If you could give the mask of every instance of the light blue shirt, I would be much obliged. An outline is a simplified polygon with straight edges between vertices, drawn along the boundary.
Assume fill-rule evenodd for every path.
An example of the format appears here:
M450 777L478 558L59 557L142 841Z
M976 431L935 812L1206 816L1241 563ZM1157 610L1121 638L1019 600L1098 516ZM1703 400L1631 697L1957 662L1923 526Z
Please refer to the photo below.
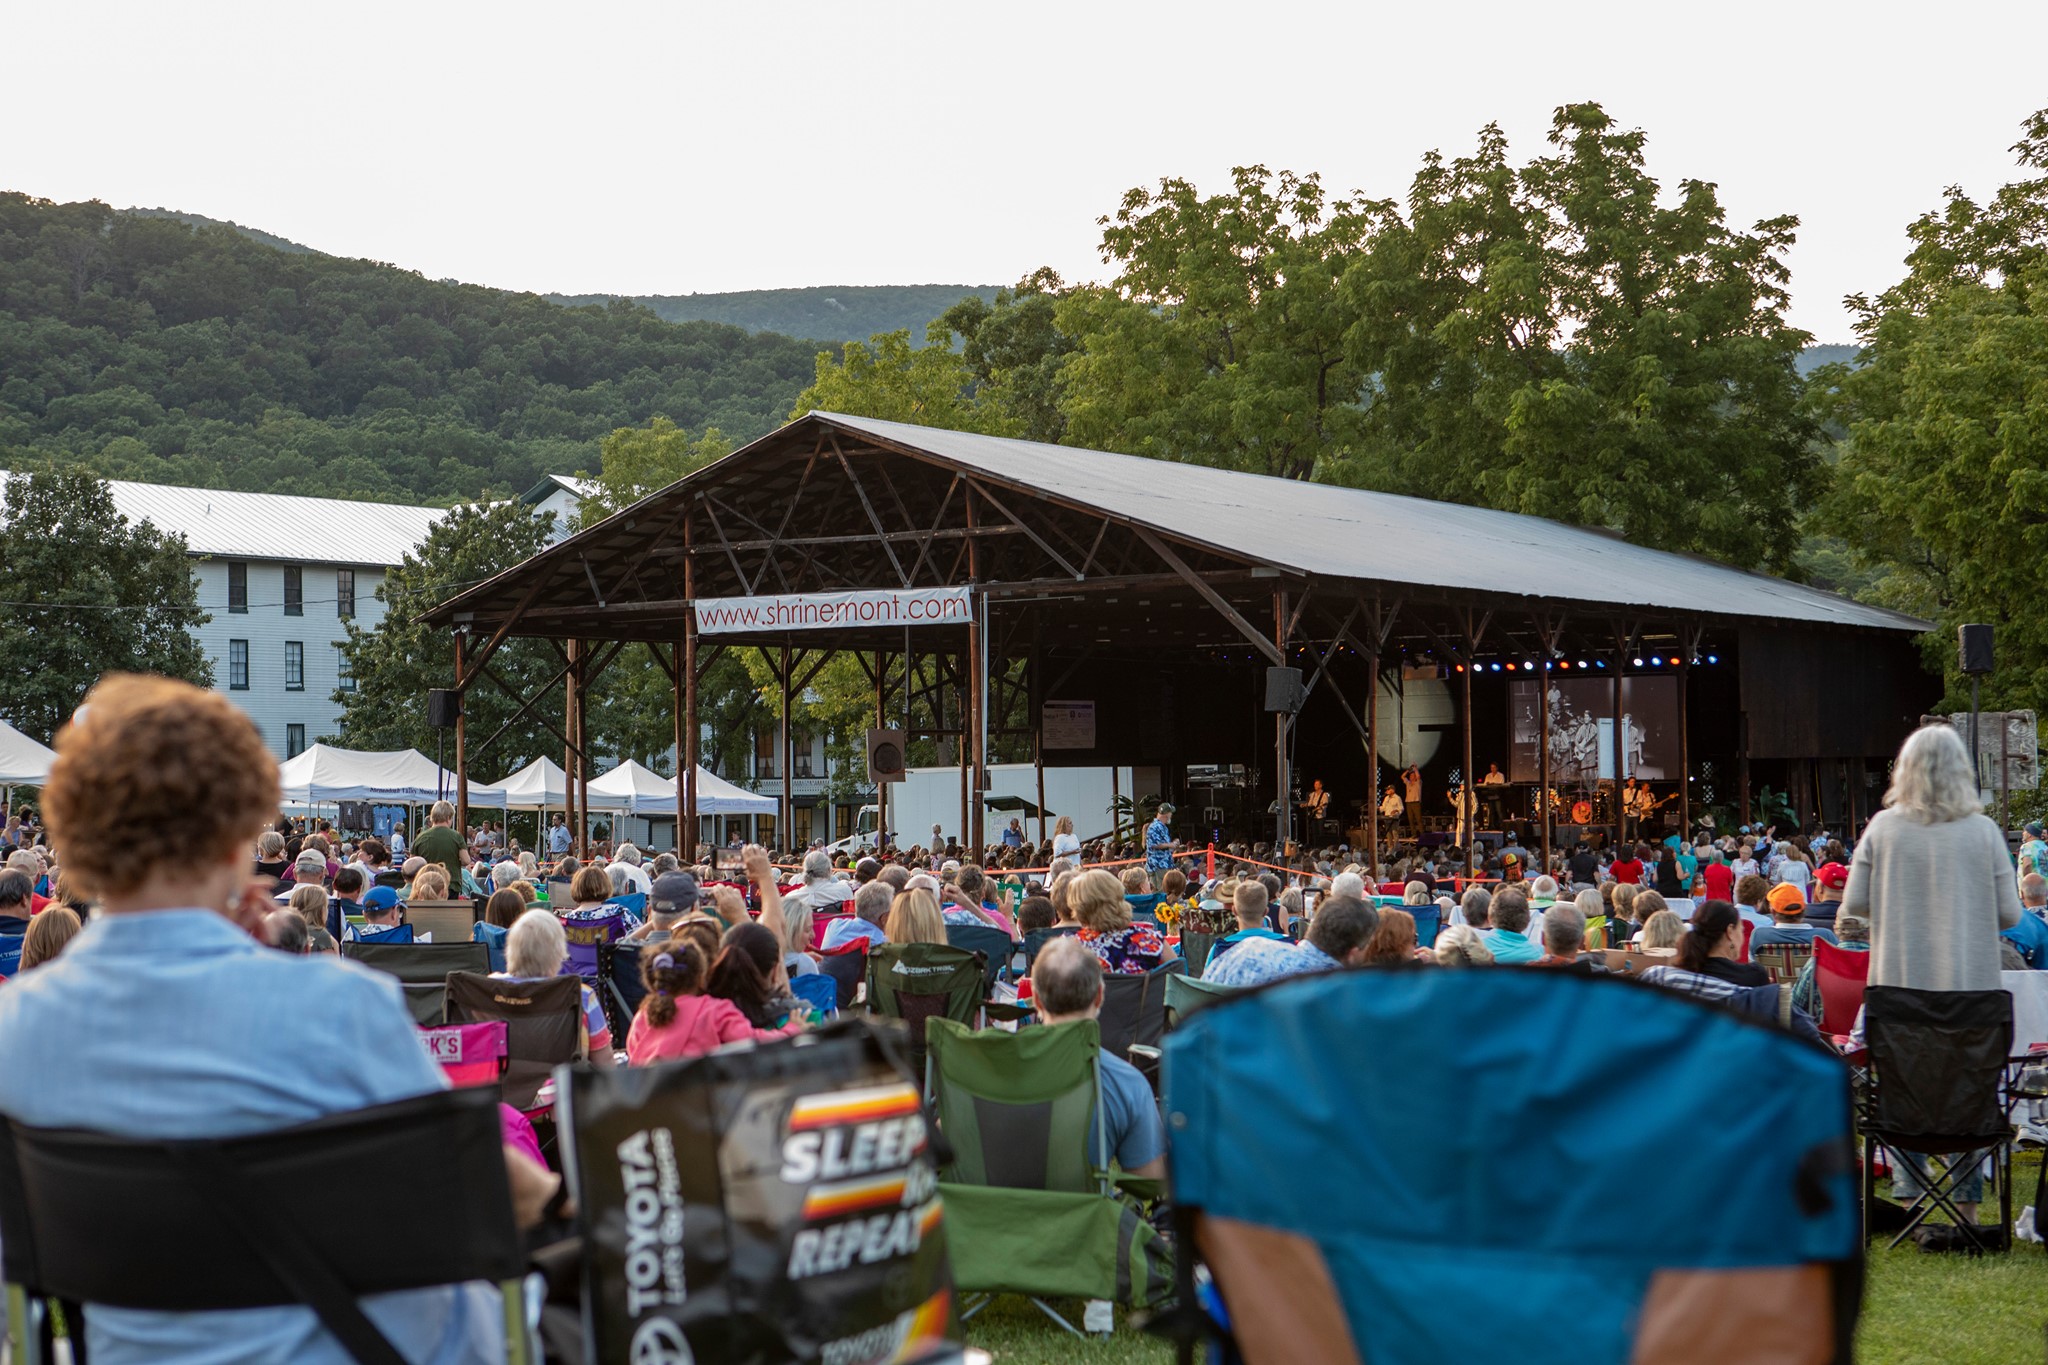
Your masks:
M1249 937L1213 960L1205 970L1203 978L1206 983L1235 987L1249 987L1292 975L1336 970L1341 964L1309 942L1293 943L1281 938Z
M258 1133L437 1090L447 1082L422 1047L395 978L328 956L294 957L261 946L217 913L193 909L96 916L57 959L0 987L0 1033L11 1061L0 1068L0 1112L29 1125L75 1127L135 1138L195 1138ZM349 1357L305 1307L173 1313L92 1307L87 1312L87 1342L95 1365L238 1365L280 1361L348 1365ZM504 1347L498 1295L484 1284L382 1294L362 1300L365 1311L408 1360L446 1365L502 1360Z
M1480 931L1480 936L1492 953L1497 963L1516 963L1536 961L1544 955L1542 949L1528 938L1524 932L1511 932L1495 927Z
M828 926L821 945L821 950L830 951L842 947L856 939L865 938L872 944L887 943L886 929L856 915L835 918Z
M1172 837L1169 829L1163 819L1155 818L1145 829L1146 866L1148 870L1156 872L1167 870L1171 865L1171 851Z

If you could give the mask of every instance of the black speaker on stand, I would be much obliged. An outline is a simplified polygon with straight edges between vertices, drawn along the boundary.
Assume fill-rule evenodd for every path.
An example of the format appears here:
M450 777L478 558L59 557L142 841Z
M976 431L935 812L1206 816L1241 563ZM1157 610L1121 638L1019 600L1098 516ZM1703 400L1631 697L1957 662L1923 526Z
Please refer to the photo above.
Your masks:
M446 731L455 727L462 713L462 695L454 689L430 689L427 700L427 718L429 726L436 729L437 799L445 797L440 774L445 772L443 748Z

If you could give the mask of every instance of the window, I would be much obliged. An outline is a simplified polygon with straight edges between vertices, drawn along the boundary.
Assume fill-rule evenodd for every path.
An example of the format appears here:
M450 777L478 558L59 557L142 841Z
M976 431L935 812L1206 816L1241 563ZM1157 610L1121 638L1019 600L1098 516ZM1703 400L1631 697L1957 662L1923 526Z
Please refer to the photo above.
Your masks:
M796 778L810 778L814 776L813 768L814 758L810 737L799 734L793 737L792 776Z
M246 613L248 609L248 599L247 564L242 562L232 562L227 565L228 575L228 608L231 613Z
M290 641L285 643L285 690L304 690L304 648L302 642Z
M344 692L356 692L357 686L346 650L342 647L336 646L336 666L338 689Z
M284 614L288 616L303 616L304 597L303 592L303 570L301 566L289 565L284 568Z
M763 730L756 733L755 774L756 779L775 779L781 775L777 757L779 730Z
M306 748L306 726L302 723L291 723L286 726L286 755L288 759L300 755Z
M249 686L249 649L247 640L230 640L228 646L229 690L247 690Z
M336 607L337 617L343 619L352 618L356 613L354 569L350 568L341 568L336 571Z

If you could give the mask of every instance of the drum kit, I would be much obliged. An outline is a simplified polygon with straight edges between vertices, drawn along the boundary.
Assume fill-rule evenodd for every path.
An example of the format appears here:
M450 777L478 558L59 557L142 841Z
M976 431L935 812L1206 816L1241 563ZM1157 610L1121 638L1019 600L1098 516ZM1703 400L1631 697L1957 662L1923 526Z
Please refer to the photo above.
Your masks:
M1554 823L1568 823L1579 826L1613 823L1615 802L1613 782L1604 779L1591 789L1583 789L1575 796L1569 796L1553 787L1549 794L1550 817Z

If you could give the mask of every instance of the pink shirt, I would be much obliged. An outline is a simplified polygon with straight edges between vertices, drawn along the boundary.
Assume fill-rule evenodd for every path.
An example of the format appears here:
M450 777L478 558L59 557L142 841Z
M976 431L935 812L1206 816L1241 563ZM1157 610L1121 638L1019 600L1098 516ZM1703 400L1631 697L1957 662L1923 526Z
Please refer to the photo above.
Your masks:
M754 1039L772 1039L802 1030L795 1022L781 1030L756 1030L732 1001L706 995L676 997L676 1017L665 1026L656 1027L649 1023L644 1006L630 1024L627 1042L627 1054L630 1065L644 1065L661 1061L684 1060L707 1054L723 1044Z

